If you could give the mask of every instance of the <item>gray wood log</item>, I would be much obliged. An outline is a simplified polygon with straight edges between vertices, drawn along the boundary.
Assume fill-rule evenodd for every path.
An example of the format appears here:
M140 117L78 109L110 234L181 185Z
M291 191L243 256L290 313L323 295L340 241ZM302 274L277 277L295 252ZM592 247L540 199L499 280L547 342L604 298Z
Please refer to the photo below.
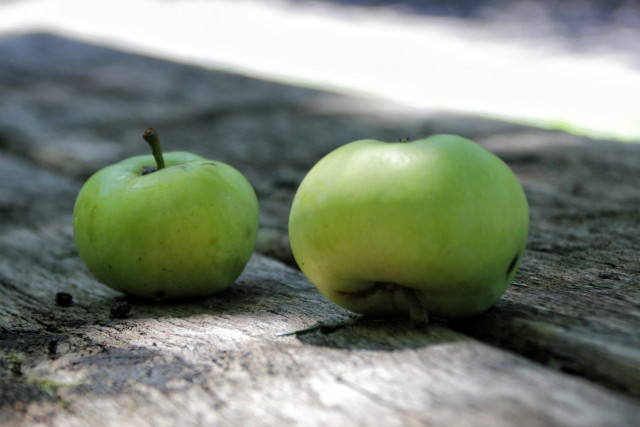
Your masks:
M369 102L141 57L47 35L28 35L0 40L0 406L2 425L247 425L632 426L640 421L640 235L640 145L616 144L499 122L454 116L422 117ZM405 319L377 321L354 316L325 300L294 266L285 231L290 201L303 175L322 155L338 145L361 137L394 140L442 132L458 133L477 140L503 157L523 181L531 205L532 225L529 247L514 286L489 312L461 323L436 322L424 330L414 330ZM185 149L231 163L247 175L258 191L262 212L259 248L239 281L223 293L203 300L158 304L131 299L96 282L76 254L71 227L72 204L84 179L98 168L146 149L139 134L151 124L161 131L165 148ZM127 319L109 318L110 304L127 298L133 310ZM57 291L71 292L75 303L65 308L54 303Z

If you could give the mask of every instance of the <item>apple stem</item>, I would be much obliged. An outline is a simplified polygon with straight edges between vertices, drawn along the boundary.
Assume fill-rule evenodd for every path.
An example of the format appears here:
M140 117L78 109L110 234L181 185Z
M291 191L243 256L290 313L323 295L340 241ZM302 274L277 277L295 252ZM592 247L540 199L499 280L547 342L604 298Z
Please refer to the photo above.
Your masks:
M403 287L402 291L409 308L409 312L410 318L412 324L416 329L420 329L425 327L429 322L428 313L417 291L409 288Z
M158 170L165 168L165 165L161 147L159 137L156 131L152 128L148 128L143 135L143 139L148 143L152 150L152 153L155 159Z

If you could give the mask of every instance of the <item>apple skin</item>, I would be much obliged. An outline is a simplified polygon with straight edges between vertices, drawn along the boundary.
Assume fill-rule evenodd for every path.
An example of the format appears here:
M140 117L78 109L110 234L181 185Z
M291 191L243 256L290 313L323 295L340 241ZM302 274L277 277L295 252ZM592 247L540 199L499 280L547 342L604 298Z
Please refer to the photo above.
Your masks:
M252 254L256 243L259 220L258 202L253 188L243 175L231 166L186 152L171 152L164 155L166 167L143 176L142 171L146 168L155 168L156 164L152 155L132 157L98 171L84 184L75 202L73 223L75 242L80 255L94 276L109 287L139 297L161 300L207 296L225 289L240 275Z
M430 316L453 319L472 316L484 311L497 302L512 281L521 262L527 239L529 224L528 204L521 185L509 167L494 154L468 139L453 135L437 135L412 142L387 143L373 140L360 140L345 145L329 153L310 170L296 192L289 219L289 236L294 256L303 273L328 299L353 312L376 316L405 315L411 310L407 298L415 297Z

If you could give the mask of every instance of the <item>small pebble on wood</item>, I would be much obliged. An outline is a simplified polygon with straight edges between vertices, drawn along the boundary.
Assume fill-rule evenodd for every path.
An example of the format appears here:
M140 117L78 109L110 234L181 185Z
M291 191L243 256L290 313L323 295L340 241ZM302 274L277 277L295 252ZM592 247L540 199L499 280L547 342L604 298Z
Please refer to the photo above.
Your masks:
M57 292L55 298L57 306L58 305L63 307L67 307L71 305L73 302L73 296L70 294L66 292Z
M130 312L131 308L129 303L125 301L119 301L113 303L110 308L110 313L112 318L117 318L119 319L126 318Z

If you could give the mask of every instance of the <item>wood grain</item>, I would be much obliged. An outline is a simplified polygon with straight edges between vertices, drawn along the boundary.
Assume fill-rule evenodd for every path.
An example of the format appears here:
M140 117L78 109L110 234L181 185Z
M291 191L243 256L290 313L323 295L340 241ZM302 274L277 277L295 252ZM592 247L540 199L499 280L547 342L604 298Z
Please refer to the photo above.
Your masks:
M13 426L228 425L631 426L640 419L640 293L639 272L640 146L582 139L572 135L468 117L414 115L356 99L145 58L43 34L0 39L0 337L0 424ZM532 227L527 252L515 283L496 306L481 316L457 324L437 320L424 330L415 330L406 319L380 321L352 315L324 299L293 265L286 232L288 208L299 181L320 156L346 141L367 137L390 140L450 131L475 139L505 159L524 183L531 207ZM151 124L163 132L163 143L229 162L245 172L258 191L262 212L259 248L237 283L219 295L200 300L161 304L132 299L95 282L76 253L70 220L74 199L84 179L97 168L145 149L140 133ZM111 303L127 299L133 308L125 320L109 317ZM56 292L72 293L74 303L67 308L55 304Z

